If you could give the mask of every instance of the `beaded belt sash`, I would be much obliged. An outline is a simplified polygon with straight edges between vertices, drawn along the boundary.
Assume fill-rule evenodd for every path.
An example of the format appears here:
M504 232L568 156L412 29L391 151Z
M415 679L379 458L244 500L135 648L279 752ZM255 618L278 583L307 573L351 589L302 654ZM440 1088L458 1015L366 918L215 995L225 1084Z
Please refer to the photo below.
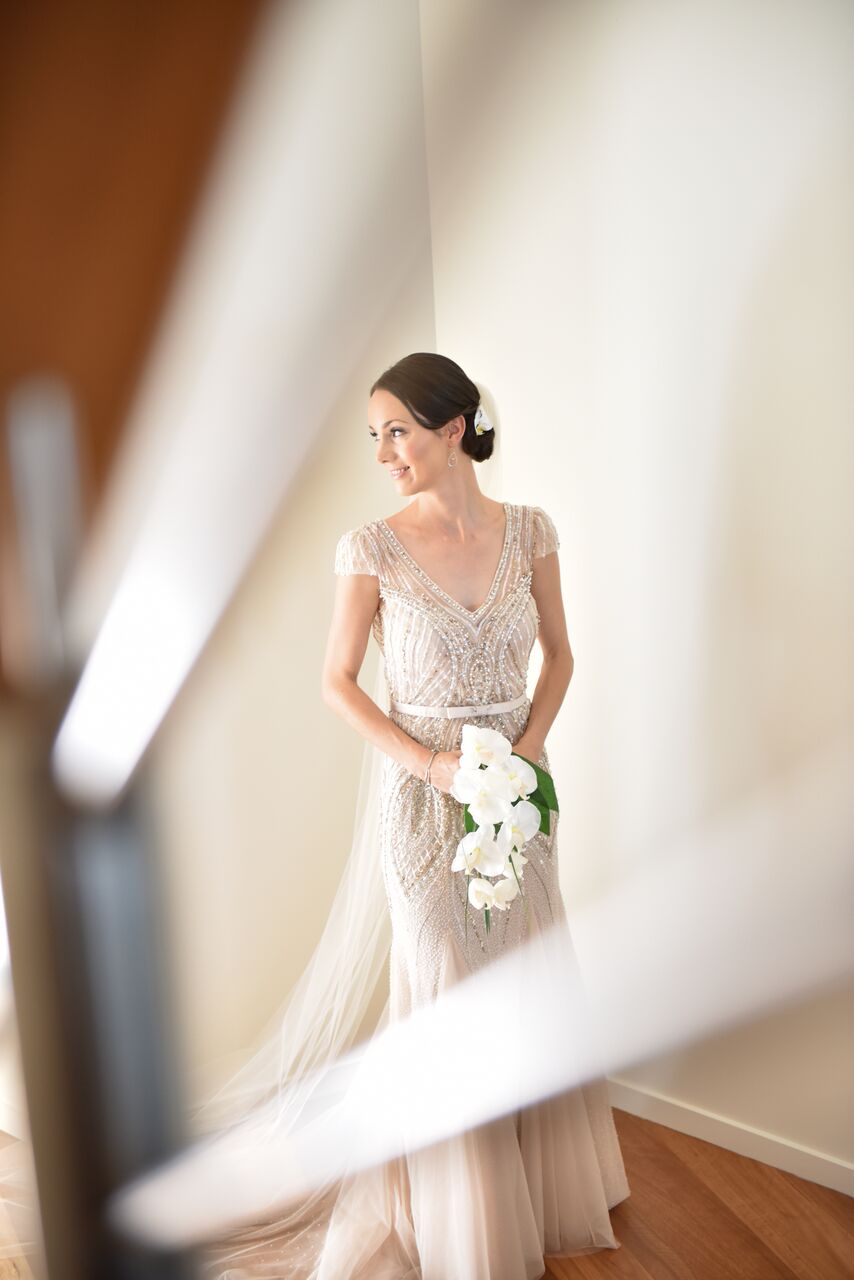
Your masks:
M394 700L390 700L390 709L409 715L438 717L439 718L455 718L470 715L478 716L514 710L524 704L527 699L527 695L523 694L509 701L495 703L464 706L430 706L402 703Z

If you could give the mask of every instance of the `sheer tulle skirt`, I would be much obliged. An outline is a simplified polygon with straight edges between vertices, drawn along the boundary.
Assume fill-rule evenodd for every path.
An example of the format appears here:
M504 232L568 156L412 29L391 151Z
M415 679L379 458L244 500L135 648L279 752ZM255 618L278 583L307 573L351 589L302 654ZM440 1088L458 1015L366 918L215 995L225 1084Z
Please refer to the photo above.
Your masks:
M535 1280L544 1274L544 1255L572 1255L619 1247L610 1223L609 1209L630 1194L604 1080L597 1080L404 1156L378 1169L358 1172L345 1181L331 1216L316 1280L522 1280ZM412 998L412 977L399 967L393 950L389 1014L393 1019L408 1014ZM439 990L445 989L470 974L453 936L447 934Z
M235 1239L230 1237L228 1269L217 1269L213 1254L209 1254L210 1273L221 1279L292 1277L296 1280L538 1280L545 1272L544 1256L577 1255L618 1247L608 1210L630 1194L604 1079L593 1081L374 1168L355 1171L342 1180L301 1231L277 1237L274 1225L246 1234L244 1259L235 1258ZM393 947L390 995L378 1027L407 1014L417 991ZM453 936L447 934L438 990L446 989L471 973Z

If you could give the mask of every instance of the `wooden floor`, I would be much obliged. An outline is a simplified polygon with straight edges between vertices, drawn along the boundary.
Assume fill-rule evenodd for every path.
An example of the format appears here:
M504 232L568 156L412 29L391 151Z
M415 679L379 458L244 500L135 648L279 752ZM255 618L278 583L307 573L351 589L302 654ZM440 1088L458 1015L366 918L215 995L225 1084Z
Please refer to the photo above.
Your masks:
M575 1258L547 1259L548 1280L775 1280L850 1280L854 1277L854 1199L616 1109L614 1113L632 1194L611 1211L611 1220L621 1247ZM30 1280L32 1274L25 1262L0 1261L0 1280Z
M35 1280L32 1269L27 1261L23 1258L18 1260L0 1259L0 1280ZM5 1206L0 1202L0 1242L20 1239L12 1229ZM0 1131L0 1146L4 1145L9 1136Z
M573 1258L548 1258L546 1276L554 1280L600 1280L782 1280L851 1280L854 1275L854 1200L842 1194L616 1109L614 1113L632 1195L611 1211L611 1221L621 1248Z

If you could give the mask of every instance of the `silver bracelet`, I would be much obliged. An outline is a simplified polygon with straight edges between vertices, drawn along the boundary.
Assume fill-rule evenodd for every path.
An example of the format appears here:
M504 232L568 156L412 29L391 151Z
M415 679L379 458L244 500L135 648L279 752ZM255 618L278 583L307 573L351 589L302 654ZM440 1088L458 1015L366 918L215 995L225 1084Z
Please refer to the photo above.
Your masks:
M425 776L425 782L430 783L430 771L433 760L438 752L438 749L433 749L432 753L426 767Z

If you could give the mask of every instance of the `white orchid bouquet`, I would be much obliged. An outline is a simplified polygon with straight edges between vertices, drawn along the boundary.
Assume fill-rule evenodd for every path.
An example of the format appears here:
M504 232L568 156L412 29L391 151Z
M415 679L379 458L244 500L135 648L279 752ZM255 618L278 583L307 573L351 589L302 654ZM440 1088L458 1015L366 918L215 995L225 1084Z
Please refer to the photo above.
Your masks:
M510 740L496 730L467 724L462 729L460 762L449 793L463 804L465 835L459 843L450 869L463 871L469 879L466 901L466 938L469 904L484 912L485 929L490 932L492 910L506 910L517 896L525 897L522 888L523 867L529 862L522 852L526 842L539 831L550 832L550 810L559 811L552 777L536 763L514 753Z

